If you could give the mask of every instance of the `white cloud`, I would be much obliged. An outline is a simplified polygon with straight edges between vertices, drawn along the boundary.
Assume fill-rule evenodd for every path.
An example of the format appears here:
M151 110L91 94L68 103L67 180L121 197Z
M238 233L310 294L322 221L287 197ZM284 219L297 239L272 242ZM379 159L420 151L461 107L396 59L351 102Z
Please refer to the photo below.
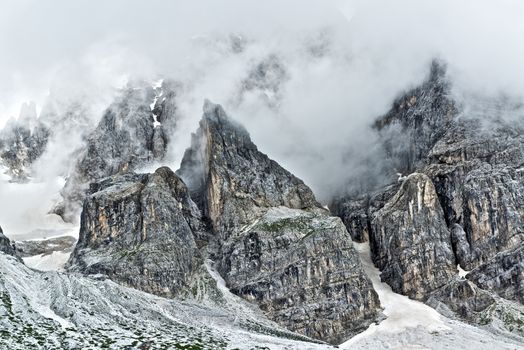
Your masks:
M0 0L0 124L16 110L21 102L32 98L41 105L50 87L65 96L91 95L90 101L105 103L114 86L121 85L125 78L139 76L151 78L167 76L183 81L187 88L180 101L180 111L185 115L172 152L172 164L175 168L189 142L189 133L197 127L204 97L223 104L229 113L244 123L261 149L303 178L324 198L354 173L359 171L360 158L377 143L369 131L373 119L387 110L392 100L402 91L420 82L426 74L430 60L437 56L446 60L458 88L492 95L502 93L519 97L524 95L524 20L524 5L521 1L453 0L425 1L410 0L286 1L188 1L86 0L76 1ZM282 82L279 109L269 108L257 93L245 95L242 104L236 104L235 95L242 80L256 63L274 53L287 69L288 79ZM241 54L228 52L226 38L230 33L241 34L247 39L246 49ZM324 50L324 55L312 54L313 49Z

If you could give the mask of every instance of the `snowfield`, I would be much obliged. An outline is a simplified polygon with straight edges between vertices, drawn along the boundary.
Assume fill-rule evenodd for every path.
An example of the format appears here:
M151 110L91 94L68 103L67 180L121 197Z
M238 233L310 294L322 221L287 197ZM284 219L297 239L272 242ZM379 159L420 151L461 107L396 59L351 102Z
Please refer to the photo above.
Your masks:
M179 348L192 344L198 349L253 349L257 347L272 349L329 349L333 346L309 342L306 338L287 331L267 319L255 306L231 293L215 270L211 261L207 261L206 266L215 280L222 295L218 302L204 298L197 301L181 301L162 298L117 284L101 276L87 277L54 271L44 272L36 271L20 263L11 257L0 253L0 349L103 349L138 349L139 345L148 344L152 349ZM379 296L387 319L356 336L339 347L343 349L460 349L488 350L499 349L523 349L519 342L497 337L486 331L444 317L428 306L392 292L389 286L380 282L379 272L371 263L368 244L354 244L360 254L366 271L370 277ZM43 270L60 269L66 257L56 252L47 256L38 256L24 259L31 267Z
M149 344L152 349L180 348L184 346L193 345L195 349L253 348L262 345L270 349L324 349L330 346L296 340L305 338L289 332L269 321L253 306L233 295L226 295L219 304L208 300L188 302L166 299L125 287L105 279L97 279L57 272L41 272L30 269L9 256L0 253L0 349L87 349L120 348L137 349L140 345Z

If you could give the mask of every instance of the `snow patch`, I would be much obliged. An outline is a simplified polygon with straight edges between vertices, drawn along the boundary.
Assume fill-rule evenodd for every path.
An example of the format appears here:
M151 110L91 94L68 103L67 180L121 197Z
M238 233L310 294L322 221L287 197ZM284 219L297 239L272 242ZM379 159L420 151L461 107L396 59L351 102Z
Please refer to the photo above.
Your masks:
M72 323L65 319L57 315L49 306L40 304L38 303L34 304L33 302L32 308L41 315L46 318L51 319L59 323L63 329L69 328L73 328L74 326Z
M457 268L459 277L463 278L467 277L465 276L471 271L467 271L461 268L460 265L457 265Z
M62 270L70 256L70 252L67 253L55 251L50 254L44 255L45 254L35 256L27 257L23 258L24 263L29 267L37 270L44 271L58 271Z
M155 96L154 100L153 101L150 105L150 109L152 112L158 100L158 96Z

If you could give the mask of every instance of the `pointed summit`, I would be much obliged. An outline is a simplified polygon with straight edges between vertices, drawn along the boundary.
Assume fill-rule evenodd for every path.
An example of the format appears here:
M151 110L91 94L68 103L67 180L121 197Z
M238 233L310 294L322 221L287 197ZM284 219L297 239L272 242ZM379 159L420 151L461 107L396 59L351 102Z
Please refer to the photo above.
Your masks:
M316 200L312 191L303 182L259 150L252 141L248 132L242 125L229 118L221 106L206 100L203 109L204 114L197 132L193 135L191 147L185 153L179 173L188 185L197 204L211 220L215 229L226 234L229 228L246 223L259 215L266 207L283 206L296 209L321 207Z
M222 107L206 100L200 127L193 136L191 147L186 151L179 173L189 186L192 197L212 225L209 248L219 272L232 292L258 305L268 317L290 330L335 344L339 344L376 321L380 314L378 297L363 270L349 235L340 219L332 216L318 204L311 189L302 181L258 150L244 127L227 116Z

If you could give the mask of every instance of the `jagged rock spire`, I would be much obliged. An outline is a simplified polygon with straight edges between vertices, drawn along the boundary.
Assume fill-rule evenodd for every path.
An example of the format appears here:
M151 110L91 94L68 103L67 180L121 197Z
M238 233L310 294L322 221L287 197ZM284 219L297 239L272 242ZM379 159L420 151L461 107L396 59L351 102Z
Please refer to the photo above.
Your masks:
M363 270L357 254L352 245L350 236L340 220L330 216L316 201L312 191L302 181L258 150L244 127L227 116L222 106L206 101L200 127L193 136L191 147L186 151L179 173L188 183L193 197L212 224L211 246L219 248L212 252L219 271L233 293L258 304L268 316L290 330L335 344L339 344L377 320L380 314L378 297Z
M243 126L228 117L221 106L206 100L203 109L204 113L199 128L192 138L191 148L186 151L178 172L188 185L197 204L202 208L205 215L209 217L216 231L222 233L227 237L229 230L246 224L258 216L269 207L282 206L298 209L320 207L313 193L303 182L260 151L252 141L249 134Z

